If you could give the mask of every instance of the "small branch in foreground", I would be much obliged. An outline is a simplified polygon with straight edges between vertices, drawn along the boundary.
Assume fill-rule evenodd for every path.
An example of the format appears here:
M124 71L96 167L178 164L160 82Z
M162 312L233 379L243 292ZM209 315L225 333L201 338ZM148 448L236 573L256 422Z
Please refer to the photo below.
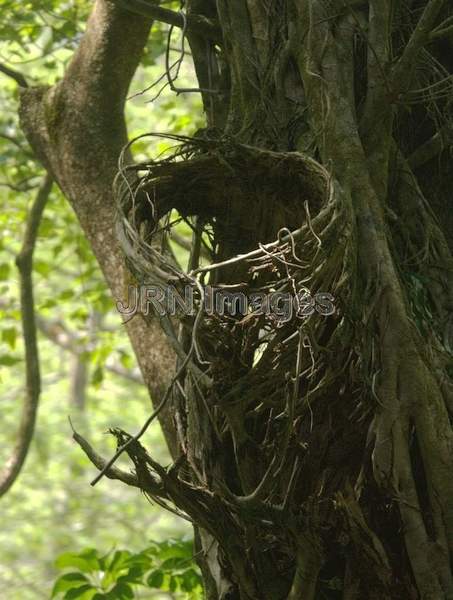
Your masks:
M166 405L175 384L185 372L195 353L198 358L198 350L196 338L198 328L200 324L203 315L204 297L204 293L201 284L193 277L193 282L197 285L202 299L194 323L192 331L192 338L190 348L176 373L173 377L162 399L151 415L147 419L140 430L135 436L131 436L124 444L119 447L114 455L91 483L92 486L96 485L112 466L121 455L125 451L133 444L141 438L151 424L159 415Z
M85 438L76 432L70 419L69 420L73 434L73 438L83 451L91 462L110 479L115 479L134 487L140 487L137 477L131 473L128 473L115 467L106 467L107 461L97 453Z
M191 353L189 352L177 373L173 378L164 395L162 400L153 412L148 418L140 430L135 436L131 436L123 445L119 447L114 455L105 465L100 471L100 473L92 480L91 485L92 486L96 485L104 475L106 475L111 470L113 465L125 450L133 443L139 440L151 424L161 412L165 406L171 393L174 384L184 371L191 357Z
M23 74L1 63L0 64L0 72L11 78L16 81L16 82L20 87L25 88L29 87L27 82Z
M115 0L115 3L122 8L129 11L170 25L181 29L185 28L185 19L181 14L172 10L153 4L144 0ZM192 14L187 16L187 30L217 42L221 42L222 36L219 26L204 16Z
M4 495L11 487L17 478L26 459L34 431L40 394L41 382L37 341L32 277L33 257L40 221L52 187L53 181L51 176L47 173L40 187L28 217L22 248L16 259L16 263L19 270L21 314L25 353L26 375L26 392L17 440L13 453L0 477L0 496Z

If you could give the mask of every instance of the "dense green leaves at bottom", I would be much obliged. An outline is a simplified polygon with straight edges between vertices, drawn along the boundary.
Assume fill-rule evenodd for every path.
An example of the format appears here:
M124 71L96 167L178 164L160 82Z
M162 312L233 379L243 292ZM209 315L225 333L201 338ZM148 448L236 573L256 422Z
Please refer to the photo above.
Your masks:
M58 578L54 585L52 597L62 600L77 598L84 600L94 600L102 598L113 600L127 600L136 597L135 591L140 587L150 588L174 593L182 600L198 600L202 598L202 582L198 569L193 560L192 541L171 539L160 543L152 542L150 546L141 552L134 554L126 550L112 551L101 557L96 549L86 549L78 553L66 553L57 558L56 565L59 569L74 568L79 569L65 574Z

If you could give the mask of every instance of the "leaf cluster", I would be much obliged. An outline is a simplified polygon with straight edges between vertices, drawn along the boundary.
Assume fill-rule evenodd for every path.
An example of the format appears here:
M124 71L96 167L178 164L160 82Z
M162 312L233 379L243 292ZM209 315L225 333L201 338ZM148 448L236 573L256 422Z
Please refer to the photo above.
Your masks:
M142 588L170 592L177 598L188 600L196 600L202 597L201 577L197 568L193 561L192 541L171 539L163 542L151 542L148 548L136 554L126 550L115 550L101 556L96 549L90 548L77 553L70 552L60 555L56 561L56 567L65 571L55 582L51 597L66 600L77 599L86 600L97 600L102 598L114 600L125 600L136 597L137 589Z

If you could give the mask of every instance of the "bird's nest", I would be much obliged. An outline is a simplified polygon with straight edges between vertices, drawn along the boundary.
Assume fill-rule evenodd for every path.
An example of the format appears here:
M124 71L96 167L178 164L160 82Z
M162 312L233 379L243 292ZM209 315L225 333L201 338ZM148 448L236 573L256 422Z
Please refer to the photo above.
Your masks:
M190 395L197 398L206 409L212 429L220 435L228 429L237 449L253 433L254 443L261 446L259 463L267 464L279 444L282 461L295 459L289 448L293 433L302 427L308 433L313 427L312 403L320 397L323 403L339 396L339 378L353 371L358 360L355 350L354 332L343 310L351 291L350 278L354 276L356 259L352 228L351 207L343 204L326 171L312 159L298 153L267 151L237 143L230 139L187 138L164 136L178 143L169 156L132 165L124 163L128 152L123 153L115 188L119 211L118 234L129 264L138 282L166 287L170 284L181 290L185 284L194 290L194 314L181 316L183 327L177 335L172 316L160 315L161 323L180 359L180 368L174 379L185 405L179 422L179 438L183 449L186 439L190 408L180 383L190 381ZM206 286L212 286L217 294L226 291L280 298L270 311L268 305L249 303L245 315L206 310ZM194 231L189 269L180 268L172 251L173 220L187 220ZM318 293L327 293L335 311L326 313L326 305L317 301ZM274 440L272 448L265 447L269 438ZM322 405L318 413L324 419Z
M178 367L170 386L136 436L114 431L120 445L114 457L106 464L77 432L75 438L100 471L93 484L105 475L136 485L159 504L195 521L220 541L225 527L239 538L252 521L277 517L275 528L259 540L263 547L281 554L282 541L277 523L308 510L319 493L334 494L336 482L345 467L361 470L360 448L367 428L356 429L357 420L367 416L366 403L359 402L366 382L358 373L366 371L368 358L360 353L360 341L345 308L352 310L356 261L352 209L321 166L302 154L265 151L228 140L172 138L179 144L168 157L126 166L127 148L123 154L115 188L119 211L118 232L130 268L139 282L155 286L188 287L194 291L194 313L181 315L178 328L174 315L159 315L160 322L178 357ZM177 462L169 470L156 463L138 441L160 411L170 403L181 453ZM273 306L249 303L245 314L206 309L207 287L214 288L214 294L238 292L282 299ZM185 219L193 229L188 269L180 267L171 248L176 220ZM135 475L125 473L112 466L122 452L126 452L134 463ZM321 292L330 294L334 312L327 315L315 298ZM332 419L336 419L336 439L329 438ZM293 308L291 314L283 308L289 297ZM344 402L345 395L358 402ZM298 480L303 471L303 486Z
M190 138L165 134L146 134L155 137L160 137L178 142L168 156L131 165L126 163L129 147L142 136L130 144L122 153L115 191L119 213L118 232L124 251L138 280L165 284L177 280L186 281L188 274L174 263L167 242L172 236L172 223L168 220L173 211L177 211L180 218L189 220L192 227L195 216L201 222L211 242L211 262L216 263L220 257L244 262L249 257L222 256L234 243L242 255L255 250L254 259L269 258L265 250L267 245L275 256L290 253L295 245L307 250L307 243L320 248L320 234L339 211L327 171L313 159L295 152L273 152L237 143L230 139ZM218 270L213 263L208 270Z

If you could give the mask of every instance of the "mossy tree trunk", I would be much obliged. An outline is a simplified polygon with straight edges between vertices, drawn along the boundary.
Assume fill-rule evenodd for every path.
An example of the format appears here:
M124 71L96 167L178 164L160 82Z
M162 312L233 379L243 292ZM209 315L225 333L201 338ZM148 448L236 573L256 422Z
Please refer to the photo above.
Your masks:
M280 238L281 232L301 228L302 237L281 243L282 253L252 272L242 260L212 271L212 284L234 286L313 285L312 292L329 292L335 297L336 315L288 322L263 345L260 336L269 323L205 320L197 335L192 371L181 374L178 390L166 407L166 429L177 463L167 471L136 450L134 457L141 486L149 495L169 500L195 521L208 599L273 599L453 598L453 398L450 331L453 303L453 232L448 182L451 129L451 9L441 0L404 3L375 0L352 2L309 0L191 0L184 20L204 103L208 126L182 162L155 166L151 183L160 217L173 208L214 228L214 262L224 261ZM114 208L110 191L120 150L126 140L123 112L126 91L149 31L145 15L179 23L177 13L160 13L149 3L97 1L85 38L62 82L53 89L25 91L22 106L24 130L75 208L116 296L123 289L116 277L122 263L113 230ZM132 320L129 331L156 402L162 397L163 381L150 357L157 335L163 348L169 347L154 323ZM204 369L210 385L198 379ZM91 210L94 197L100 211ZM194 191L204 199L197 204Z

